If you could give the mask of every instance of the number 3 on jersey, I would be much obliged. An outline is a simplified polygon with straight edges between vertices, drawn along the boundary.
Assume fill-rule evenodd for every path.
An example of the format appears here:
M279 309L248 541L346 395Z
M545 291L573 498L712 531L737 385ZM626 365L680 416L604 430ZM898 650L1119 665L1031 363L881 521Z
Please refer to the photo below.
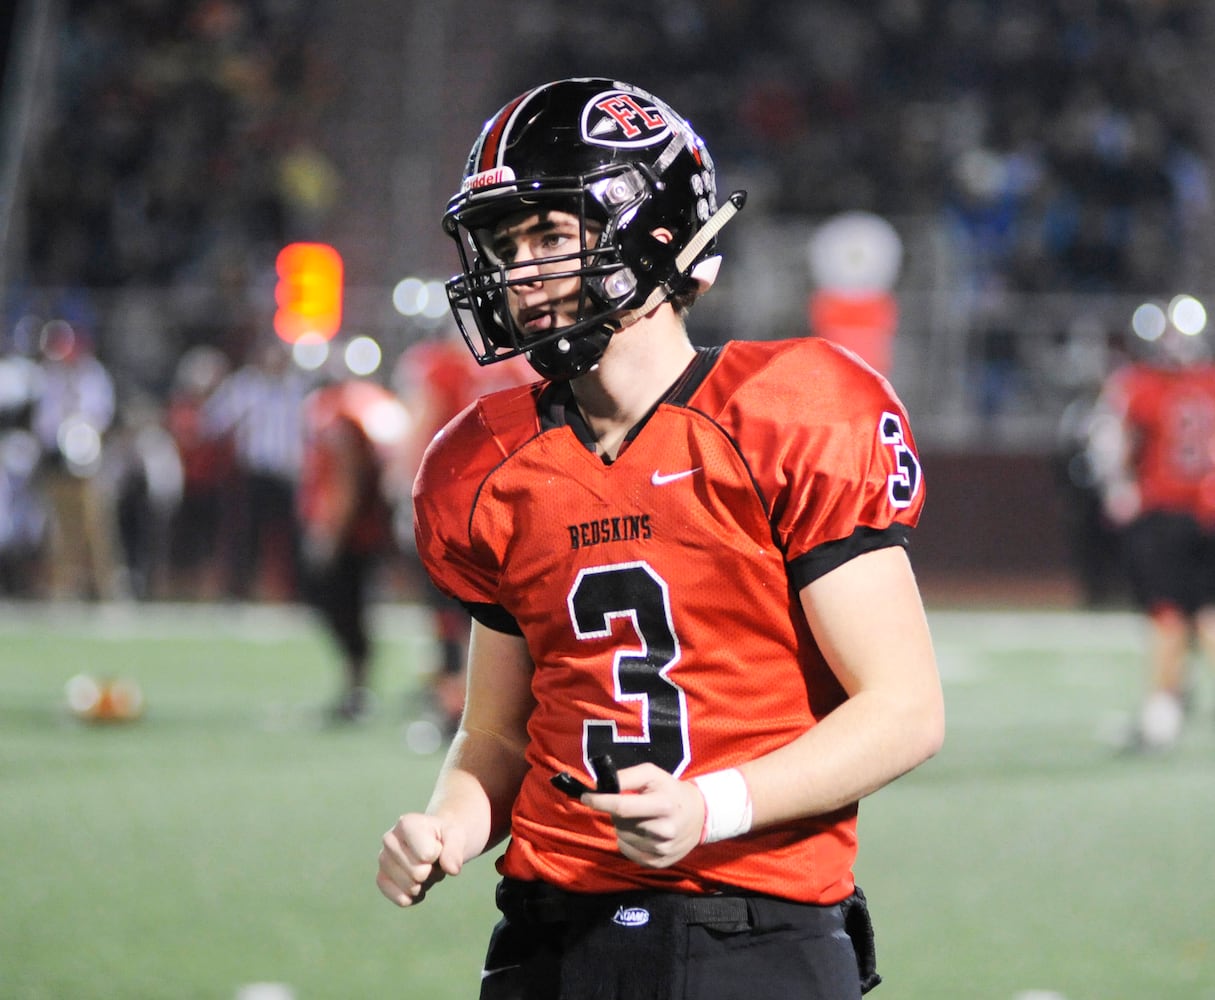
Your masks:
M690 760L685 692L667 676L680 658L680 645L673 625L667 584L646 562L632 562L581 570L566 600L574 629L579 640L601 639L611 635L613 618L630 619L641 649L619 648L613 662L614 696L619 703L638 703L641 736L620 736L615 721L584 719L584 755L586 762L603 754L611 754L620 768L649 761L678 777Z
M898 414L886 410L881 416L879 423L880 442L891 447L899 471L887 476L887 493L891 505L899 509L908 508L916 496L921 480L921 468L918 458L906 441L902 419Z

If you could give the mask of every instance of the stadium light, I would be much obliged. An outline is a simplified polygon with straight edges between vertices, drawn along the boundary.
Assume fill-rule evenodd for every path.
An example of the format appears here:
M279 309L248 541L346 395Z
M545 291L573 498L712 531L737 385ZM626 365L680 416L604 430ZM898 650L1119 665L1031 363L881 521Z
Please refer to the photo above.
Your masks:
M416 277L407 277L399 282L393 290L393 304L399 313L408 317L419 315L426 304L426 299L428 292L424 281Z
M1188 336L1199 336L1207 326L1207 314L1205 308L1199 300L1192 296L1183 294L1176 297L1169 303L1169 318L1178 331Z
M1140 305L1133 313L1131 325L1135 334L1143 340L1149 342L1153 342L1157 340L1164 334L1168 321L1163 309L1157 304L1153 302L1147 302Z
M382 361L382 352L380 346L372 337L360 336L351 340L344 350L344 359L347 367L355 376L369 376L378 370Z
M437 319L447 315L449 307L443 281L432 280L425 283L426 293L425 303L422 309L422 314L431 319Z
M328 340L316 334L310 333L304 333L292 344L292 357L297 366L306 371L319 371L326 363L330 354L330 345Z
M444 283L438 280L426 280L416 276L409 276L397 283L392 294L393 307L402 315L410 318L421 317L432 320L441 318L447 314L449 308Z

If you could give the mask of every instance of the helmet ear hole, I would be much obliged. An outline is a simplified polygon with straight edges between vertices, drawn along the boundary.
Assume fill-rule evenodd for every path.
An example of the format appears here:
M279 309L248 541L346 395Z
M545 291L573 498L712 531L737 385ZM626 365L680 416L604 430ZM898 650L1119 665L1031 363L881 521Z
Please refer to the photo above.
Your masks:
M669 230L661 227L653 231L647 231L635 222L620 233L619 242L622 257L628 261L637 274L640 284L651 289L660 284L668 283L676 277L675 259L681 247ZM667 238L660 238L660 233Z

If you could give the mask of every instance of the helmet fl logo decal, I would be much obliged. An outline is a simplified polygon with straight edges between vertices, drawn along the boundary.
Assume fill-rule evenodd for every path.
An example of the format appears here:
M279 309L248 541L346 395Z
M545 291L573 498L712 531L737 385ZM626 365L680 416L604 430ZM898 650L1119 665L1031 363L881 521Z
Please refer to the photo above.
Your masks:
M620 148L649 146L659 142L671 134L671 128L662 111L655 104L639 100L639 95L618 91L609 91L596 96L584 107L581 124L584 141L603 146Z

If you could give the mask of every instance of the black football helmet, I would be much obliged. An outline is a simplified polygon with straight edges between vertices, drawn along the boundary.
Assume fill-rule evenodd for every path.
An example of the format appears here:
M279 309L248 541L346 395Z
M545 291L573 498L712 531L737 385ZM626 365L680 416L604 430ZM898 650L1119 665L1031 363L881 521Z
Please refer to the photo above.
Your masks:
M532 89L512 100L486 123L469 156L460 191L449 202L442 226L457 244L463 272L446 282L447 296L461 332L478 362L485 365L524 353L539 374L558 379L574 377L594 368L614 332L673 295L709 287L717 273L716 233L742 205L746 194L737 191L720 210L717 205L714 166L705 145L683 118L655 96L623 82L590 78L560 80ZM512 264L494 255L493 230L502 220L545 209L566 211L580 220L581 250L527 263L546 266L546 278L581 278L574 324L536 334L525 334L512 319L506 289L534 278L512 277ZM653 236L660 227L674 235L669 244Z

